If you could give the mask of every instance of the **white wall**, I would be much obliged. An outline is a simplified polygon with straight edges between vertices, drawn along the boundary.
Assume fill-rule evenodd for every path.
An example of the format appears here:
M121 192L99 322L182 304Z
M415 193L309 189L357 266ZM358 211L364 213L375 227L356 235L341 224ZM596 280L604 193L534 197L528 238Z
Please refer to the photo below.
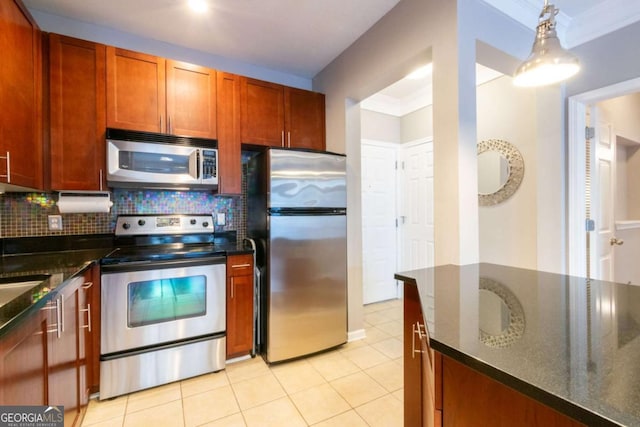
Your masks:
M409 142L433 136L433 105L430 105L401 117L401 133L402 131L401 140L403 142Z
M498 139L508 141L519 150L524 160L524 177L520 186L513 196L498 205L479 207L480 261L534 269L537 268L537 180L538 171L536 113L536 90L514 87L511 77L505 76L479 86L477 92L478 125L477 130L478 140Z
M613 126L614 131L617 136L625 138L631 142L640 143L640 92L614 98L598 103L598 107L609 119Z
M258 66L237 61L196 50L174 45L156 40L143 38L97 25L70 19L36 10L29 10L39 26L43 31L55 33L154 55L187 62L237 74L305 89L311 89L311 80Z
M398 117L368 110L361 109L361 135L362 139L395 143L399 143L401 134L401 121Z

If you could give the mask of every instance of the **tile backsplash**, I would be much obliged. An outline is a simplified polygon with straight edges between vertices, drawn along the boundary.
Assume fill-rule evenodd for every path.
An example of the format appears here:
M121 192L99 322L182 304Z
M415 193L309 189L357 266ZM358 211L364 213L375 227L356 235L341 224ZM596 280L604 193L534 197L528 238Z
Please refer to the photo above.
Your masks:
M56 205L59 193L7 193L0 195L0 237L22 237L113 233L116 217L121 214L159 214L170 213L211 214L224 213L226 217L225 225L216 225L216 231L236 230L239 240L246 236L244 198L240 196L220 196L207 192L193 191L132 190L116 189L112 192L113 205L109 213L74 213L62 214L63 231L49 231L48 226L48 216L60 214Z

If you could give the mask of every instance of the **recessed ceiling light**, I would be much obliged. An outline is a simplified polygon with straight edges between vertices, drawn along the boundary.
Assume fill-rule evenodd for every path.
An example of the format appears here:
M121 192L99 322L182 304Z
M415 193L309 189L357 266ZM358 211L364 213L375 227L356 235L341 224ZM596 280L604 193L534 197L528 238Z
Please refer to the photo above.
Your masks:
M189 7L196 12L201 13L205 12L207 10L208 6L206 0L188 0Z
M415 70L408 75L407 74L406 78L416 80L421 79L429 75L432 71L432 63L423 66Z

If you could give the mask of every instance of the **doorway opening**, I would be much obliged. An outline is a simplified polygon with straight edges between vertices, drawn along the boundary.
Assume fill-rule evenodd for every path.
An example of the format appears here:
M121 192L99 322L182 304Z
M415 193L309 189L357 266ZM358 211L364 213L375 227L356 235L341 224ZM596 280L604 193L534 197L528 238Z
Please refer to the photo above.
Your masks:
M396 272L432 266L434 261L433 212L433 145L431 72L418 79L403 79L361 102L361 152L363 303L368 304L401 297L402 289L394 278Z
M632 258L640 249L640 199L635 194L640 182L640 127L637 123L637 117L640 113L640 78L628 81L569 98L569 126L568 157L569 201L568 206L569 274L579 276L625 283L640 284L640 268Z

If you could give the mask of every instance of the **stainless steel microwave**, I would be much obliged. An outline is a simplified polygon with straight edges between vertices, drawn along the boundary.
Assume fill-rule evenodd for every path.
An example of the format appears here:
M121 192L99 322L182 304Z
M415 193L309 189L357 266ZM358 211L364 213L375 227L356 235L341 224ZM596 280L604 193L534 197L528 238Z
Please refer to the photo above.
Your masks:
M218 153L216 140L176 136L172 135L130 131L109 128L106 134L107 182L110 187L217 190L218 184Z

